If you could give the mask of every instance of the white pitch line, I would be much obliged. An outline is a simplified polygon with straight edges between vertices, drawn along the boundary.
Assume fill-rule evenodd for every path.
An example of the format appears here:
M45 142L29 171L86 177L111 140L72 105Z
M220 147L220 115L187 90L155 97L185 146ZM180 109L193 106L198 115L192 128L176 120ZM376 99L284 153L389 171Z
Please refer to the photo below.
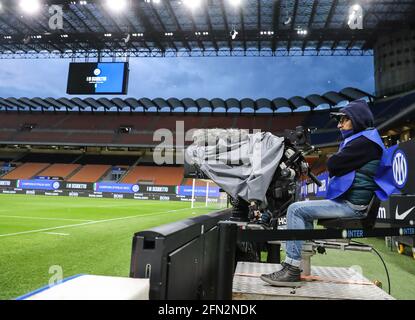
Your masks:
M67 233L62 233L48 232L42 232L45 234L55 235L66 236L71 235Z
M186 210L191 210L191 208L182 208L184 209L179 209L160 212L152 214L130 216L117 218L104 220L99 220L88 222L77 224L61 226L41 229L25 231L16 233L4 234L0 234L0 237L5 237L25 234L36 233L41 232L62 229L65 228L71 228L75 227L88 225L100 223L114 221L129 219L136 218L144 218L146 217L160 215L168 213Z
M0 218L9 218L26 219L30 219L37 220L35 219L42 220L47 220L66 221L70 221L87 222L91 222L96 220L88 220L76 219L58 218L49 218L39 217L21 216L16 216L4 215L0 215Z

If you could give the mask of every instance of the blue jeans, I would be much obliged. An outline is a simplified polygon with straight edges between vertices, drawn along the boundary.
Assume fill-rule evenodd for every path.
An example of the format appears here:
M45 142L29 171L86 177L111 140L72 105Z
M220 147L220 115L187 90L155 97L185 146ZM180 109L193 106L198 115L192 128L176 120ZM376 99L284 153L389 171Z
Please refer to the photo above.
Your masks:
M287 229L313 229L313 221L318 219L339 218L362 218L364 215L364 211L355 210L348 206L345 201L323 200L311 200L309 201L302 201L293 203L288 207L287 214ZM286 241L286 257L285 262L294 266L299 267L301 262L301 253L303 241L295 240L295 241Z

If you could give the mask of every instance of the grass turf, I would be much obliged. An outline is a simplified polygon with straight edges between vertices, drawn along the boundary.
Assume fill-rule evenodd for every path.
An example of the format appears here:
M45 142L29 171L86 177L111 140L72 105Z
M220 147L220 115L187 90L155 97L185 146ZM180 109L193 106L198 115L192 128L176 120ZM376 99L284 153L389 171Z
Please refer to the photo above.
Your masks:
M129 272L132 236L135 232L208 212L212 210L204 208L190 209L189 203L173 202L100 199L14 195L0 195L0 299L12 299L48 284L49 280L53 275L49 273L50 267L57 265L61 267L65 278L79 273L101 275L128 276ZM362 241L373 245L381 254L389 270L393 297L400 299L415 299L415 260L409 255L400 255L386 247L384 239L362 239ZM346 252L335 250L328 250L326 255L317 255L312 258L313 265L348 267L357 266L362 270L364 276L370 280L381 280L383 287L387 292L387 281L383 266L379 258L372 253Z
M121 276L129 276L132 239L134 233L141 230L206 213L212 210L204 208L190 209L190 203L174 202L100 199L15 195L0 195L0 299L12 299L48 284L50 279L54 274L49 273L50 267L56 265L62 268L64 278L77 274L87 274Z

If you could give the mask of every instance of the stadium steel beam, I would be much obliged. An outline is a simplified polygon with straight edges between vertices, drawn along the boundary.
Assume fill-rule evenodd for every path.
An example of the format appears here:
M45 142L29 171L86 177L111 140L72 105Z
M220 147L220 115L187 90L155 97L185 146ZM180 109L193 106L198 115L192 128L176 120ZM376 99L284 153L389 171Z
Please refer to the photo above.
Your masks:
M351 39L346 48L346 50L351 50L351 47L352 49L356 41L355 39Z
M101 5L100 3L102 9L103 8L102 12L105 17L110 21L111 21L118 31L118 32L122 33L123 31L116 21L114 19L103 7L102 2ZM128 25L127 28L129 29L126 33L130 34L131 26L131 25L128 19L124 16L125 20L126 20ZM128 46L132 46L135 50L137 50L139 49L135 46L134 46L132 41L130 41L126 44L127 48Z
M319 3L319 0L314 0L313 3L312 9L308 23L307 30L311 30L317 10L317 7ZM303 42L302 50L304 51L307 45L308 40L306 38Z
M44 111L42 107L34 103L27 98L21 98L17 100L24 106L29 108L29 112L32 113L33 109L41 108L43 114Z
M272 43L271 48L272 52L275 52L277 47L277 37L279 37L278 33L279 31L279 24L280 8L281 0L275 0L273 4L273 20L272 18L273 24L273 32Z
M227 12L223 1L220 1L221 11L223 17L225 29L226 34L229 35L230 31L229 31L227 15ZM228 44L231 51L233 50L233 47L232 42L229 36L228 37Z
M0 23L6 25L8 28L13 29L1 16L0 14ZM22 39L26 36L25 35L19 31L15 30L18 32L18 37ZM12 52L14 50L7 47L8 43L2 43L1 45L5 47ZM0 38L1 41L5 42L6 38L4 35L3 39ZM13 39L10 39L10 43L12 40ZM6 34L8 33L3 33ZM15 36L14 34L13 36ZM9 42L8 40L7 42Z
M16 16L13 12L6 8L4 8L3 11L14 18L15 19L31 33L31 35L27 34L24 32L19 32L20 36L24 35L22 39L25 45L33 50L38 52L42 50L37 50L36 47L29 45L29 42L32 41L33 37L38 36L42 34L42 32L38 32L26 23L24 22L22 18L17 15ZM42 29L43 28L44 28L41 24L36 21L36 24L40 25Z
M193 35L195 35L197 31L196 24L193 16L193 12L191 12L189 16L192 24L192 31ZM198 36L196 40L199 46L199 50L200 49L204 52L205 52L205 48L202 41L201 41L199 37Z
M150 5L152 13L154 14L162 29L165 34L167 31L164 24L157 11L154 7L152 2L151 1ZM170 41L171 44L175 51L178 51L178 49L174 43L174 41Z
M55 106L50 104L45 101L47 100L43 100L39 98L31 98L33 99L29 99L34 103L35 103L40 106L41 106L42 110L42 113L44 113L45 109L48 110L49 108L53 108L53 112L56 113L56 108Z
M76 11L71 9L70 11L77 20L80 21L83 26L91 33L91 37L92 39L96 37L93 36L94 32L88 25L77 13L81 11L78 10ZM74 45L79 45L82 49L88 51L88 47L90 44L89 38L86 42L87 44L87 48L85 48L82 44L82 42L77 43ZM69 22L69 18L68 20L66 16L66 21ZM64 13L64 18L65 16L65 11ZM76 48L75 46L75 50L77 50ZM74 29L78 30L77 28ZM72 57L70 58L75 58L73 57ZM73 26L71 23L70 24ZM77 36L77 33L76 34Z
M92 18L92 19L96 24L98 26L104 31L101 32L110 33L110 32L95 16L88 7L89 6L82 6L83 10L84 9L86 10L81 12L85 14L89 17Z
M311 30L307 35L307 39L310 41L323 41L348 40L352 39L361 41L370 40L371 38L376 39L377 33L381 33L383 29L371 29L355 31L356 30L343 30L340 32L336 29L328 29L326 30ZM67 43L77 43L80 41L89 41L93 40L99 44L99 40L105 42L109 41L104 33L87 32L87 33L68 34ZM191 31L184 31L180 32L175 32L171 38L173 41L181 42L186 40L193 41L200 41L200 38ZM42 35L42 38L37 39L37 43L49 43L55 41L61 41L61 36L57 33L50 33L52 34ZM244 32L246 41L258 42L259 32L256 30L245 30ZM291 32L291 30L280 30L278 36L280 41L287 41L294 36ZM214 30L213 33L217 41L227 41L229 36L222 30ZM146 33L144 38L148 41L157 42L160 35L159 32L150 31ZM125 36L125 32L113 32L111 37L112 41L121 41ZM4 42L12 45L14 40L17 43L21 43L19 39L13 36L12 39L5 40L0 38L0 43ZM296 39L302 40L304 36L298 36ZM30 36L37 36L38 34L27 35Z
M84 29L90 30L83 19L80 20L74 11L75 10L71 10L70 4L64 7L68 9L63 11L64 27L64 31L68 33L74 33L83 32L81 25L82 25L86 28ZM70 27L75 31L73 32L69 32L66 28L65 30L65 25L66 23L70 25ZM77 23L76 25L74 24Z
M176 26L177 30L180 32L182 32L182 30L179 22L178 21L176 14L174 12L170 3L170 1L166 1L162 3L165 5ZM192 50L188 42L189 41L182 41L183 45L190 51Z
M261 0L257 0L257 30L262 30L262 24L261 17L262 19L261 10ZM261 51L261 37L259 37L258 42L258 51Z
M17 108L17 112L21 112L20 111L25 109L25 106L20 103L22 102L20 102L15 98L8 98L5 100L9 102Z
M61 108L66 106L71 109L78 108L83 111L92 107L95 111L102 107L108 110L116 105L120 108L129 107L134 109L140 107L146 110L155 107L160 110L167 107L172 110L179 108L187 109L195 107L199 110L205 108L214 109L221 108L229 110L235 108L242 110L249 108L255 110L262 108L268 108L275 110L281 107L290 107L294 109L304 106L310 107L310 111L322 104L336 105L343 101L350 101L365 98L373 99L373 96L357 88L348 87L338 91L331 91L327 92L322 95L313 94L306 97L295 96L288 99L280 97L272 100L263 98L255 100L248 98L240 100L234 98L230 98L225 101L222 99L216 98L209 100L205 98L200 98L196 100L188 98L180 100L176 98L165 99L161 98L156 98L152 100L148 98L142 98L138 100L134 98L128 98L124 100L117 98L110 100L106 98L93 99L93 98L82 99L75 97L70 100L63 98L56 100L52 98L34 98L30 100L26 98L17 99L13 98L3 99L0 98L0 102L7 101L13 104L12 107L25 107L33 104L32 107L38 108L43 105L46 108L52 107Z
M20 33L21 34L25 34L29 33L23 29L26 28L29 32L30 34L34 35L34 34L38 35L43 33L41 32L45 30L40 31L36 30L22 19L23 17L22 15L16 14L17 13L11 10L6 7L5 6L2 10L2 15L5 19L11 17L18 22L19 22L19 24L14 26L12 29L14 29ZM24 27L22 28L18 28L22 26Z
M0 105L5 107L6 108L6 112L10 111L9 110L8 108L12 109L12 110L16 108L18 108L18 106L17 106L11 102L3 98L0 98Z
M153 27L150 23L147 17L143 12L140 7L136 7L138 8L134 8L135 12L141 21L144 26L146 30L145 36L145 40L147 40L148 42L147 33L157 34ZM163 54L166 50L164 46L160 43L159 36L155 36L152 40Z
M409 5L413 4L413 0L375 0L376 4L381 5L392 5L396 6L403 5ZM54 5L52 4L61 5L66 5L76 1L66 0L44 0L43 2L48 5ZM347 5L352 5L356 3L356 1L354 0L343 0L341 1ZM3 0L2 2L8 5L13 4L17 1L15 0ZM362 4L369 4L375 1L373 0L360 0L359 2ZM103 1L101 0L87 0L88 3L100 3ZM132 3L134 5L139 1L137 0L133 0ZM327 2L332 1L330 0L326 0ZM164 0L162 1L166 1L168 0ZM175 0L171 0L169 1L173 1ZM310 1L312 0L308 0L306 1Z
M207 21L207 22L209 33L210 34L212 35L212 39L211 39L213 43L215 50L219 51L219 48L213 33L213 29L210 16L209 13L208 7L208 3L206 2L203 3L203 8Z
M77 10L76 11L71 9L71 13L73 13L74 17L76 17L77 20L81 22L81 23L89 32L94 33L94 32L85 21L82 17L79 17L78 13L82 13L81 11Z
M0 15L0 22L2 30L2 31L2 35L7 35L11 33L4 31L3 30L7 30L4 27L4 26L14 31L18 34L23 36L24 34L19 30L17 30L13 27Z
M81 12L85 14L89 17L95 22L97 26L103 30L103 32L110 34L112 34L111 33L96 17L87 6L81 6L86 10ZM111 49L115 49L115 47L119 47L122 48L119 44L119 42L112 42L109 44L106 42L105 42L100 45L100 44L97 45L101 47L96 47L96 49L101 50L105 48L108 48L108 44L109 45L113 48ZM100 59L98 56L98 60L100 60Z
M354 48L352 49L338 49L334 51L330 49L321 49L318 51L314 49L307 49L304 51L300 49L291 49L289 52L285 50L278 50L271 55L268 50L259 51L256 49L250 48L245 51L244 49L234 49L231 51L222 52L220 56L245 57L243 56L256 57L278 57L301 56L373 56L373 51ZM217 57L218 53L215 49L195 50L183 52L167 52L163 53L158 50L156 51L142 50L138 51L128 50L119 50L115 51L105 50L101 51L101 57L108 58L116 58L135 57L146 58L150 57L155 58L196 57ZM93 59L98 58L98 50L66 51L62 53L50 52L45 53L41 52L36 53L32 52L28 52L23 49L17 52L4 52L0 55L0 59L78 59L89 58Z
M69 45L64 42L59 42L61 43L55 42L57 43L51 42L48 45L55 48L57 50L61 53L64 52L64 48L67 47L65 48L69 50L72 48ZM42 15L42 16L45 20L46 18L46 17L43 12ZM59 47L59 45L62 45L62 47ZM49 51L51 50L46 50Z
M113 25L111 14L100 1L88 0L88 7L69 1L45 1L51 4L64 4L64 24L71 26L56 32L47 32L47 22L48 10L44 7L42 19L40 23L33 18L26 17L21 19L26 25L16 21L15 15L2 15L3 24L0 20L0 30L4 30L6 38L0 40L0 47L10 49L11 52L3 53L0 58L21 57L26 54L27 58L39 56L41 50L44 57L67 57L68 49L72 51L74 57L95 57L94 49L114 51L113 56L221 56L234 55L239 56L240 52L239 48L234 51L229 34L229 18L223 1L213 2L222 10L207 11L212 24L218 19L225 20L225 27L220 30L215 30L200 38L194 33L198 24L195 20L197 16L188 11L183 11L178 0L162 1L163 8L167 8L176 25L172 26L173 37L165 37L159 29L160 23L150 18L148 22L152 29L147 29L143 37L135 37L134 48L126 48L124 44L125 32L114 32L118 34L123 33L123 37L103 37L102 30L92 16L85 14L87 7L103 26ZM365 17L369 16L368 27L354 34L346 25L347 15L347 7L355 2L351 0L326 0L323 7L321 1L290 1L290 7L294 12L297 4L297 12L294 16L294 29L296 22L306 23L308 17L309 32L307 36L298 37L286 27L279 30L280 13L282 4L281 0L274 0L272 8L267 6L268 15L272 14L273 35L260 36L264 7L261 2L254 1L257 7L250 5L248 10L242 6L243 14L233 16L242 22L242 29L245 29L238 41L243 38L243 47L246 55L255 56L284 56L291 55L289 51L293 51L292 55L299 56L299 50L290 48L294 41L299 40L304 55L317 55L310 50L305 50L311 41L318 43L316 50L322 52L318 55L329 55L325 47L322 51L322 43L329 43L333 55L354 55L361 54L356 50L352 51L338 47L339 43L354 40L363 51L371 50L378 34L402 28L410 28L415 6L415 1L370 1L362 0L361 4L366 12ZM142 12L139 8L149 10L152 2L132 1L131 10L124 20L116 20L121 31L138 16L134 10L138 10L148 17L149 11ZM178 12L193 21L193 30L182 31L177 16ZM325 15L325 27L334 26L329 29L313 29L317 15ZM1 1L6 9L18 14L16 1ZM164 40L174 43L177 48L168 48L160 54L158 42L164 44ZM23 35L33 36L29 48L23 45ZM204 40L215 43L215 50L204 49ZM289 42L284 48L278 48L277 40ZM255 29L246 29L249 21L255 21ZM53 37L63 32L69 37ZM54 52L45 53L55 49L63 54L59 55ZM134 25L134 29L141 29L136 33L143 33L142 29ZM158 10L159 20L163 20L160 10ZM269 46L265 39L272 41ZM106 51L105 56L111 55ZM83 37L89 33L90 37ZM37 38L41 34L42 39ZM376 13L377 19L373 18ZM162 21L166 27L166 22Z
M132 114L132 108L125 103L122 99L118 98L114 98L110 100L115 106L117 108L118 112L120 111L124 108L129 108L129 113Z
M174 109L174 108L170 101L168 100L166 100L166 104L169 106L170 110L170 114L172 114Z
M414 24L415 8L415 3L413 3L411 9L409 10L405 13L406 19L406 21L408 21L413 24Z
M140 33L141 33L131 22L127 15L123 15L124 19L124 21L126 21L129 31L137 34ZM148 52L151 52L151 49L143 39L143 37L140 37L140 43L146 48ZM137 47L132 44L135 41L131 39L130 42L131 44L137 52L140 51Z
M294 32L294 28L296 21L297 14L298 8L299 0L295 0L293 12L293 18L292 23L290 29L292 35ZM291 38L290 36L287 42L287 50L289 51L291 47Z
M1 52L0 53L0 57L1 59L1 55L5 53L6 52L13 52L13 50L12 50L5 44L1 44L0 47Z
M246 40L246 33L244 20L244 16L243 7L241 6L240 5L239 12L240 17L241 25L242 30L241 30L243 42L244 49L245 53L247 51Z
M334 0L330 8L330 10L327 18L325 22L324 28L326 31L329 27L331 21L335 12L338 2L338 0ZM316 48L316 50L320 50L323 42L325 40L321 39L320 39Z
M332 50L334 51L337 47L340 41L341 40L337 39L335 41L334 39L331 49ZM342 25L342 29L344 29L348 27L348 19L345 18L343 21Z

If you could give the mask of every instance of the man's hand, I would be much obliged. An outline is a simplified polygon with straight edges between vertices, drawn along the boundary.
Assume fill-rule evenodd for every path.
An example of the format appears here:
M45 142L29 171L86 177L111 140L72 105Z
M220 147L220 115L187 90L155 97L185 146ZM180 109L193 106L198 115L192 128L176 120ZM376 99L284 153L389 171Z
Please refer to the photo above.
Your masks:
M261 211L259 209L259 205L257 202L253 201L251 201L249 207L249 219L252 220L256 220L260 219L261 215Z

